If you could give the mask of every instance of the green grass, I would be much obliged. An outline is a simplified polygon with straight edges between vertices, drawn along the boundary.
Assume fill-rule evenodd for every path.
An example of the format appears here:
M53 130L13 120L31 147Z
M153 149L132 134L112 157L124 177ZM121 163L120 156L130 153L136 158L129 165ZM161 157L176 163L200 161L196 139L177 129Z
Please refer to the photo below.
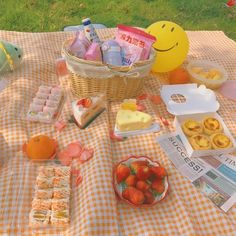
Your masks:
M51 31L61 31L65 25L76 25L81 24L81 19L89 16L94 23L102 23L109 27L115 27L117 23L120 23L142 27L146 27L155 22L161 20L169 20L175 22L180 25L186 30L223 30L228 37L236 40L236 6L228 8L224 5L228 0L137 0L127 0L123 1L115 0L61 0L0 0L0 29L6 30L40 32Z

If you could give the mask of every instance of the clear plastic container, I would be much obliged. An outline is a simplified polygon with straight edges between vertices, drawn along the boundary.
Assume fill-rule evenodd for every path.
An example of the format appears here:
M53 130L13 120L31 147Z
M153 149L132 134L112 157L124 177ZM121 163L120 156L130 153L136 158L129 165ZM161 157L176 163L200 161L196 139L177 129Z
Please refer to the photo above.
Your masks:
M228 78L228 76L226 70L221 66L214 62L207 60L192 60L187 66L187 70L190 76L190 80L195 83L199 85L203 84L208 88L212 89L216 89L220 87Z
M60 86L56 85L54 86L44 85L40 85L36 91L34 91L34 93L31 99L26 101L24 106L22 108L20 115L21 119L23 119L32 122L39 122L43 123L50 124L54 123L57 119L58 118L63 106L65 98L63 97L65 96L63 90Z

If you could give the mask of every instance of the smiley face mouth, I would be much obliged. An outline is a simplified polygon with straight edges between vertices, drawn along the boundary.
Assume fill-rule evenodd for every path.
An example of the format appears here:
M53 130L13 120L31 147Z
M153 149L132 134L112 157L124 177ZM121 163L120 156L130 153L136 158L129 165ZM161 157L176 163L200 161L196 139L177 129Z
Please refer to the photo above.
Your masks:
M153 47L156 51L160 52L164 52L169 51L176 47L177 45L178 47L178 42L174 44L174 45L167 49L160 49Z

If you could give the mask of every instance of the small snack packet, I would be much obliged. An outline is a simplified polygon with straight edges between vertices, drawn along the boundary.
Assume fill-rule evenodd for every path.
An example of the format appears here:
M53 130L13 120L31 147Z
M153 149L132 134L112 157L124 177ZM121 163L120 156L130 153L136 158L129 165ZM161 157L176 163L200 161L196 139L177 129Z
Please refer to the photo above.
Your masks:
M85 58L86 60L95 61L102 61L102 56L100 46L98 43L94 42L90 45L90 46L85 54Z
M139 29L128 26L122 25L117 25L118 29L116 33L115 40L119 43L123 50L122 55L122 61L123 65L129 65L137 61L142 60L147 60L149 57L152 45L156 40L157 39L153 36Z

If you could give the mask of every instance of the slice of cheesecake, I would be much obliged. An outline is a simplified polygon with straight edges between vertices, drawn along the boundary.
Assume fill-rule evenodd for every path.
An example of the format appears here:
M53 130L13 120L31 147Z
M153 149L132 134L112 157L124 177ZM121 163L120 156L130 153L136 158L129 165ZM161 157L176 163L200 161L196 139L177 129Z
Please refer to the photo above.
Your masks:
M116 119L116 124L119 131L130 131L144 129L149 128L152 124L152 118L149 114L142 112L138 111L124 110L122 109L118 111Z

